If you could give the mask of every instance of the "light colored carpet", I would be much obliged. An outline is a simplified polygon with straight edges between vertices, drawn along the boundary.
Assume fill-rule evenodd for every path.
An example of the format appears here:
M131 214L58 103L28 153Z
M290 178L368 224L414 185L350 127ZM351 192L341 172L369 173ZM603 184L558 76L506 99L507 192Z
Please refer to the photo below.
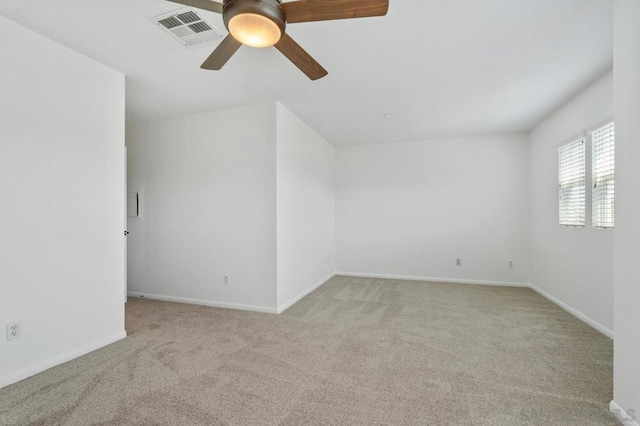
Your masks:
M336 277L279 316L137 299L130 300L127 307L127 339L0 390L0 424L5 425L278 425L617 425L615 418L606 409L612 394L612 341L529 289L388 280Z

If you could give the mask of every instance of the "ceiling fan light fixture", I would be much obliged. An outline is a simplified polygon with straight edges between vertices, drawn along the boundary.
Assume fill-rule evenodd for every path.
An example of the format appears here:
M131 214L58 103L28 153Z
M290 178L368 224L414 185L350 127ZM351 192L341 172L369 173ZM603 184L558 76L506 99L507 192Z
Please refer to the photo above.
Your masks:
M241 44L257 48L263 48L273 46L279 42L284 35L286 26L285 17L280 5L280 0L225 0L224 5L223 20L227 29L233 38Z
M282 36L282 32L279 26L269 18L255 13L242 13L231 18L228 24L228 29L232 36L238 41L243 44L251 47L262 48L270 47L276 44Z

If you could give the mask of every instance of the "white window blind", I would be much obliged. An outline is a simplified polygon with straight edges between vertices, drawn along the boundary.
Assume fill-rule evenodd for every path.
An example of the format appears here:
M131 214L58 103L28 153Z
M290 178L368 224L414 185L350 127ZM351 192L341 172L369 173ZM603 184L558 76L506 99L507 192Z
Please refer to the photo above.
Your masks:
M586 169L585 138L581 138L559 148L558 152L559 164L559 221L560 225L569 226L585 226L585 215L586 203L585 199L586 189Z
M615 133L614 124L611 123L603 127L592 132L593 166L593 195L592 200L593 226L599 228L614 228L614 222L615 175Z

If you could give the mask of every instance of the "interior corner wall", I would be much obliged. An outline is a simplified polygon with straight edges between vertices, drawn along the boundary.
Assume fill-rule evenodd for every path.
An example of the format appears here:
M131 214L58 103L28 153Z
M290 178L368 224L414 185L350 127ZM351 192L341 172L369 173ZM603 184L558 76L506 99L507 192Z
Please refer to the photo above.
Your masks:
M271 103L131 124L127 126L128 166L128 191L140 193L142 217L129 218L128 274L130 294L156 298L216 306L273 312L277 310L276 267L276 103ZM229 284L224 283L224 275L229 276Z
M636 420L635 425L640 424L640 365L638 361L640 352L640 269L638 265L638 258L640 239L640 192L638 188L640 181L640 80L638 72L640 68L640 0L615 0L614 43L614 108L616 123L616 206L614 316L615 329L614 352L614 400L616 405L624 411L634 410Z
M558 224L558 147L613 116L613 77L611 71L603 76L540 124L531 133L531 161L532 253L533 267L532 284L580 314L592 324L609 335L613 329L613 255L614 231L592 228L591 223L591 202L589 190L586 205L587 215L586 226L582 228L563 227ZM591 187L590 161L587 157L587 188Z
M334 182L335 166L335 148L306 124L278 102L277 107L277 164L278 292L278 310L282 311L327 280L335 271L335 186Z
M124 163L125 81L123 75L0 16L0 161L0 227L0 323L2 330L0 345L0 388L124 337ZM11 322L22 322L22 338L10 341L5 340L5 325Z
M504 135L500 136L471 137L337 148L336 239L338 272L357 275L398 277L463 282L505 284L525 284L529 282L529 178L528 139L526 135ZM462 266L456 266L457 258L462 259ZM511 260L514 267L508 268Z

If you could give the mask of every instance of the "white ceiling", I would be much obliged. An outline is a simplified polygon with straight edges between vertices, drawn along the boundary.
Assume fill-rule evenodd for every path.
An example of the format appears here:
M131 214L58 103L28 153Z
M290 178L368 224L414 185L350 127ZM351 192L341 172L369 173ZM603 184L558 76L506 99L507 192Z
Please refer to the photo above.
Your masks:
M612 44L613 2L609 0L391 0L387 17L289 25L287 31L330 72L328 77L312 83L275 49L242 48L221 71L205 71L198 68L215 45L187 49L149 22L150 18L182 7L162 0L0 0L1 14L127 75L127 117L131 122L240 105L279 100L335 145L377 143L441 137L528 131L552 111L612 66ZM205 14L218 29L225 32L219 14ZM393 118L383 118L384 113L393 113Z

